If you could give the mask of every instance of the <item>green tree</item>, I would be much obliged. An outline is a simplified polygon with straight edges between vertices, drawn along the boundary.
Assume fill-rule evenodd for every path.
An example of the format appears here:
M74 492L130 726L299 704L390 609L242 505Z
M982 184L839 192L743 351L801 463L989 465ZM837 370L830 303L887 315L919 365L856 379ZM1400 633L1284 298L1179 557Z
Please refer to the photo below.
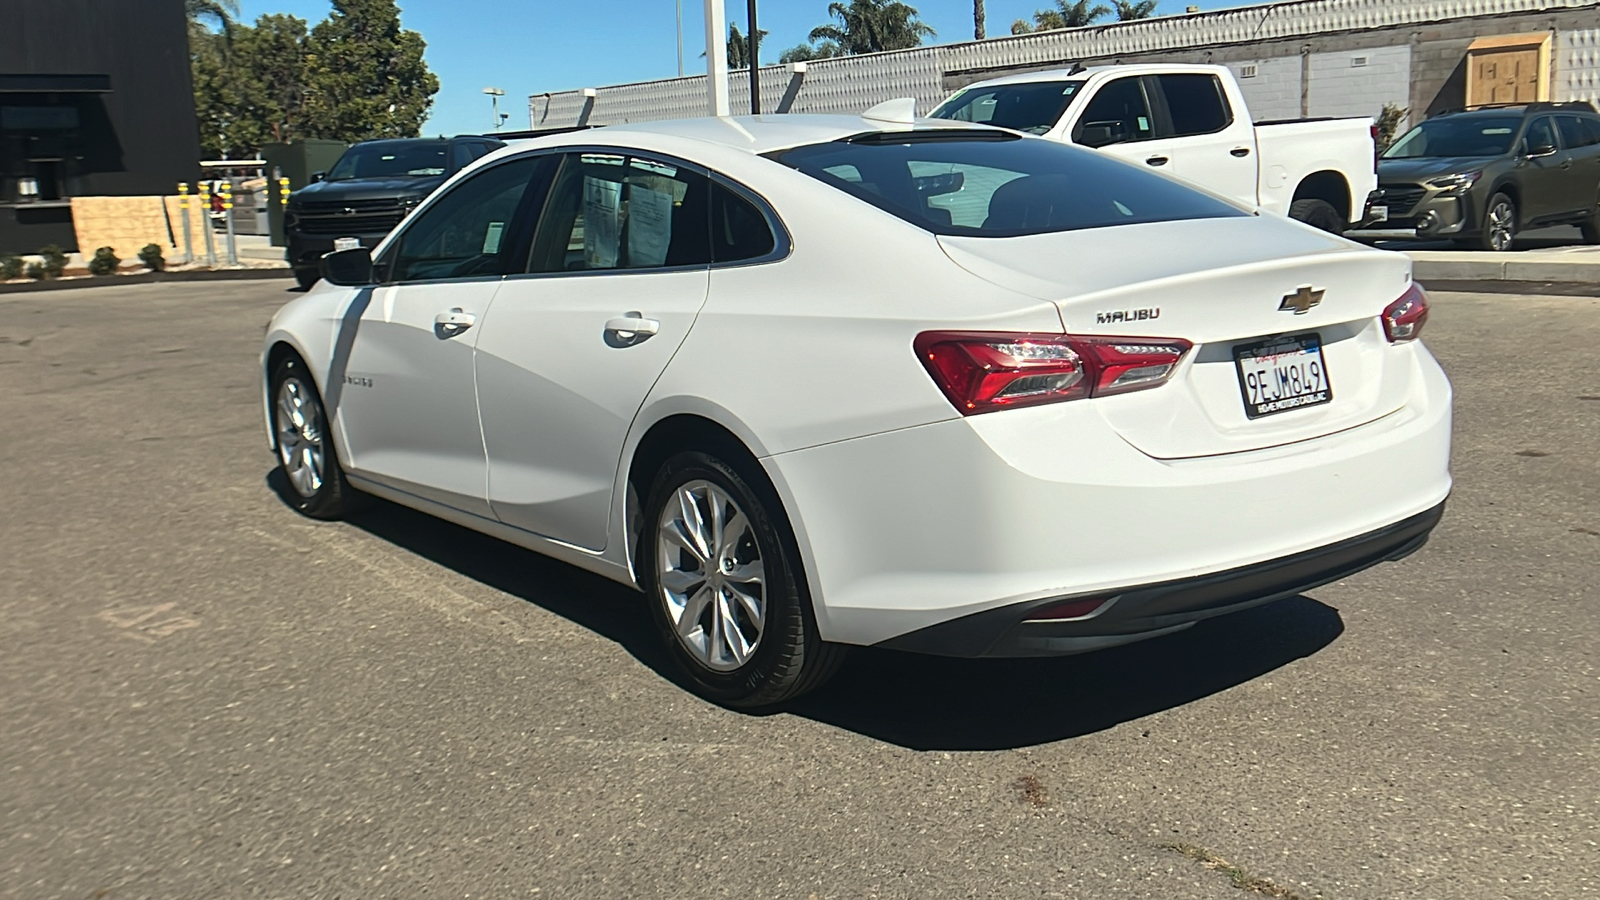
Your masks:
M851 0L848 6L839 2L831 2L827 10L836 23L819 26L809 33L809 42L831 42L837 45L843 55L906 49L921 45L923 40L936 34L933 28L920 20L916 9L898 0Z
M1044 31L1088 26L1111 12L1110 8L1097 3L1091 5L1092 0L1055 0L1055 7L1034 12L1032 24L1023 19L1016 20L1011 27L1012 34L1023 34Z
M185 0L185 12L192 31L197 28L208 31L211 25L224 32L230 30L240 12L239 0Z
M1118 21L1129 21L1146 19L1153 16L1157 6L1157 0L1113 0L1114 11Z
M289 15L263 15L253 27L233 24L227 36L204 29L191 36L191 57L197 116L201 124L201 144L207 155L246 158L255 156L264 142L289 140L305 136L300 126L305 93L304 87L307 22Z
M302 136L351 141L389 137L413 137L418 134L440 85L423 60L425 42L417 32L402 29L395 0L334 0L331 16L311 29L306 45Z
M814 44L799 44L780 53L779 62L785 64L801 61L807 61L833 58L844 55L838 44L831 41L824 41Z
M736 24L729 22L729 36L727 42L727 61L730 69L744 69L749 67L751 63L751 58L749 42L739 30ZM758 52L768 33L766 30L762 29L757 32L756 48Z

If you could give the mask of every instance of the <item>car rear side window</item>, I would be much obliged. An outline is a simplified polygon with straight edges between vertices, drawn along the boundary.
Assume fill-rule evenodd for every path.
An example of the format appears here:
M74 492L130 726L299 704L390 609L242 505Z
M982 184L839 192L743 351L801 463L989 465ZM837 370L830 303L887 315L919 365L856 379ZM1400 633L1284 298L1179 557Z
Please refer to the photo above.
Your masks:
M937 133L926 131L903 135L884 133L849 140L804 146L771 154L772 158L936 234L1000 237L1163 221L1250 215L1236 207L1164 177L1102 155L1050 141L987 131ZM862 179L859 183L836 174L842 165L851 167Z
M391 251L385 253L394 261L388 278L401 282L507 274L508 268L508 232L539 161L525 157L493 166L466 178L417 215L398 237Z
M777 241L767 217L755 204L723 184L713 183L711 207L711 240L712 260L716 263L733 263L759 259L773 253L777 247Z
M1596 143L1596 135L1592 130L1585 128L1585 121L1576 115L1563 115L1557 117L1557 125L1564 145L1569 149L1584 147Z
M1157 76L1165 101L1175 137L1216 133L1228 127L1233 117L1222 91L1220 80L1214 75L1195 73L1191 74L1165 74Z
M710 264L708 196L709 179L680 165L621 153L587 152L566 155L540 222L529 267L530 272L548 272L638 269Z

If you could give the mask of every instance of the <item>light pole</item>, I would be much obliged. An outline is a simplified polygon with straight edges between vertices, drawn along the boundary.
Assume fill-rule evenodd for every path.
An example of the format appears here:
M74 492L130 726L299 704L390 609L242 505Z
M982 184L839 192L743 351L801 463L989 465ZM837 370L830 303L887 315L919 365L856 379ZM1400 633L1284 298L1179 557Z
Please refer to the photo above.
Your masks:
M503 89L492 87L486 87L482 89L482 93L490 96L494 121L493 128L494 131L499 131L504 121L509 118L509 114L503 114L498 111L498 99L506 94Z
M677 44L677 73L680 78L684 76L683 55L682 7L682 0L676 0L676 22Z

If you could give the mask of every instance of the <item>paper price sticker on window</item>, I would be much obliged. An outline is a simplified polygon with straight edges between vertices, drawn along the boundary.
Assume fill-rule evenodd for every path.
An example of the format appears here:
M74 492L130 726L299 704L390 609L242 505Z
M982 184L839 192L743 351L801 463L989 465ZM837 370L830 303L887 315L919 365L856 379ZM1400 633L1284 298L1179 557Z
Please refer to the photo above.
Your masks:
M490 222L487 227L481 252L485 255L498 254L504 228L504 222Z

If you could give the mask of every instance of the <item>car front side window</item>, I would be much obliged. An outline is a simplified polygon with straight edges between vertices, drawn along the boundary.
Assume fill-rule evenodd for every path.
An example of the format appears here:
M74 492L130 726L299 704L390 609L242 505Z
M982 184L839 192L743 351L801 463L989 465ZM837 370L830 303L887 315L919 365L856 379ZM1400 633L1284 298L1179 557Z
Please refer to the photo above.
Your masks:
M536 158L526 157L505 162L470 176L418 214L385 254L389 281L402 282L500 275L508 273L511 248L507 240L516 214L540 161Z
M1148 140L1154 136L1154 122L1140 78L1136 75L1113 80L1102 86L1089 101L1074 130L1073 139L1075 143L1095 147L1128 141Z
M1523 139L1522 150L1524 154L1531 155L1553 152L1558 146L1554 128L1550 117L1541 117L1531 122Z

